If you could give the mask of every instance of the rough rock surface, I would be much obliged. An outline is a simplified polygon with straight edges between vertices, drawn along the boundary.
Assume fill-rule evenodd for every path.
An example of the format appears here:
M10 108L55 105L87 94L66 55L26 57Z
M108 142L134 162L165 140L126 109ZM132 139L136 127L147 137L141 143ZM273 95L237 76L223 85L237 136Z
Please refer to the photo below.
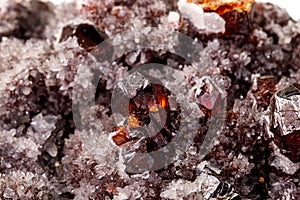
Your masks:
M206 13L205 18L208 32L199 30L192 21L182 15L179 20L177 14L170 25L168 18L170 11L180 13L175 0L81 0L55 6L44 1L33 0L15 1L3 0L0 4L0 157L0 199L185 199L206 199L210 198L220 182L231 184L233 193L249 199L300 199L299 140L299 110L300 104L299 91L294 92L292 100L281 96L286 90L296 84L300 84L300 22L293 21L285 11L274 5L257 3L253 8L251 22L251 31L245 33L230 31L224 35L215 30L209 21L211 14ZM182 72L182 78L190 81L191 99L201 110L201 126L190 148L179 157L177 161L160 170L137 173L126 173L124 164L120 158L120 148L112 142L111 135L116 131L110 103L113 88L125 72L139 65L152 62L166 64ZM73 32L79 24L88 24L94 27L104 39L121 32L151 26L163 28L174 28L203 44L203 60L211 60L211 74L222 75L225 86L223 93L227 99L225 124L218 137L214 139L214 145L210 153L204 157L199 156L200 146L212 113L211 109L218 101L200 80L201 76L197 67L202 62L190 63L171 53L149 49L138 50L124 55L113 63L108 63L96 59L97 51L95 44L85 46L77 43L85 41ZM75 127L73 107L76 99L85 99L95 98L96 105L83 111L83 119L91 125L90 129ZM178 39L162 35L155 42L167 43L176 46ZM96 92L93 97L74 94L73 90L81 93L90 88L94 88ZM97 120L90 114L97 111ZM139 38L131 35L127 40ZM101 79L96 84L90 80ZM286 134L296 139L285 138ZM289 120L288 115L292 115L293 121ZM134 148L128 144L125 148Z

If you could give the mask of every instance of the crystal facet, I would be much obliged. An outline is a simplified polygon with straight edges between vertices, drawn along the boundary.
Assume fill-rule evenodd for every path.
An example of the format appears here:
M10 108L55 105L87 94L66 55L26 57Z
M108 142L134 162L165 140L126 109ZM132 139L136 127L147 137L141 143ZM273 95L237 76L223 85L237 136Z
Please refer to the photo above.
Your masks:
M87 50L87 51L91 51L92 50L103 41L104 41L105 38L104 33L99 32L95 26L88 24L80 24L75 28L77 29L74 29L72 34L77 37L77 41L80 47L81 47Z
M274 97L272 101L271 112L271 129L274 133L274 138L275 142L279 147L284 155L294 162L300 162L300 85L295 84L288 87L283 90L278 92Z

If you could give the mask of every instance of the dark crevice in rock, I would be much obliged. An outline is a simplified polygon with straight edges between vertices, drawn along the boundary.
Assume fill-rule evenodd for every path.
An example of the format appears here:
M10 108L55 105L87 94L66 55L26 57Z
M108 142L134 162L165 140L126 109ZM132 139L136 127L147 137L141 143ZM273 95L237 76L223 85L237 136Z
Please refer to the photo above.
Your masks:
M22 2L18 3L13 3L8 9L5 18L8 18L8 21L10 21L14 28L9 29L5 32L0 33L0 38L4 37L15 37L20 39L27 40L31 38L36 38L41 39L45 38L44 33L45 28L48 23L49 17L53 17L54 15L50 5L46 3L36 0L31 0L28 5L24 5Z

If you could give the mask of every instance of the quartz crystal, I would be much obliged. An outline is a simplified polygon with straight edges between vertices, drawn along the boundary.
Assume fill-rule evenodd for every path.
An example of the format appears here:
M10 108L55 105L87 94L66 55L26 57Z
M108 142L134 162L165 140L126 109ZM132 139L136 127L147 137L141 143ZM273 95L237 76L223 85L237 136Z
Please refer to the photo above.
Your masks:
M193 3L188 3L184 0L179 0L178 4L178 8L182 15L190 20L197 29L204 33L221 33L225 32L225 22L218 14L214 13L204 13L203 9L197 5Z

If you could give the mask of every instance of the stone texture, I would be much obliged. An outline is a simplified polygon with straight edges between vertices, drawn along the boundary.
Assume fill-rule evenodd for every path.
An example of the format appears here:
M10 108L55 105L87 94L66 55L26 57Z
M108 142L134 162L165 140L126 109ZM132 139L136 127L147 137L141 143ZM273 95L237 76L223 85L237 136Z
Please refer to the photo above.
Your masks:
M4 1L0 2L0 53L0 128L0 199L170 199L209 199L221 181L231 185L234 192L240 195L242 199L300 199L299 175L299 94L286 92L287 88L298 88L300 81L299 59L300 39L299 22L292 21L285 11L274 5L257 3L253 11L253 18L246 19L246 24L236 19L240 19L237 14L234 23L238 25L251 25L249 31L240 32L240 28L232 27L237 31L230 32L232 26L226 26L225 20L215 13L207 13L207 9L194 6L191 11L189 7L177 7L177 1L149 0L141 1L110 0L104 1L88 0L74 1L56 6L35 0L17 1ZM181 155L176 161L161 170L127 173L125 160L121 157L126 149L133 151L135 146L130 142L123 143L124 136L119 140L123 145L117 146L112 137L116 132L114 118L111 108L112 90L126 71L151 62L166 64L180 72L172 77L178 81L168 83L176 86L176 90L169 92L178 93L183 100L181 92L187 90L189 110L192 115L197 115L200 126L192 143L186 152L175 152ZM91 41L92 45L85 43L85 38L79 41L73 31L79 24L87 24L110 37L120 32L152 26L177 29L202 44L201 59L190 63L178 56L166 51L160 51L162 44L167 43L170 49L178 49L182 44L182 40L158 31L155 37L148 38L156 48L129 52L123 55L120 48L114 50L122 55L113 63L108 63L99 59L95 59L96 55L89 51L89 47L94 47L101 40ZM217 137L213 139L213 149L204 157L200 155L200 148L212 119L209 110L218 110L217 101L226 97L227 101L225 122ZM87 102L94 98L95 105L82 111L82 122L90 127L81 129L75 126L76 113L72 109L82 101ZM126 35L122 38L115 38L113 43L125 47L135 48L140 41L137 35ZM203 88L203 71L200 66L208 67L207 73L220 76L210 79L214 87ZM135 116L127 124L133 129L140 125L140 116ZM130 98L137 95L136 87L132 87ZM173 99L169 96L170 110L176 110L172 103ZM96 94L88 94L84 92L91 89L96 90ZM150 37L151 28L142 37ZM144 164L149 166L153 160L148 160ZM172 24L177 22L180 13L180 25ZM220 82L224 83L224 88L218 87ZM215 34L224 32L225 28L228 34ZM154 106L148 110L157 111ZM185 80L188 84L182 85Z

